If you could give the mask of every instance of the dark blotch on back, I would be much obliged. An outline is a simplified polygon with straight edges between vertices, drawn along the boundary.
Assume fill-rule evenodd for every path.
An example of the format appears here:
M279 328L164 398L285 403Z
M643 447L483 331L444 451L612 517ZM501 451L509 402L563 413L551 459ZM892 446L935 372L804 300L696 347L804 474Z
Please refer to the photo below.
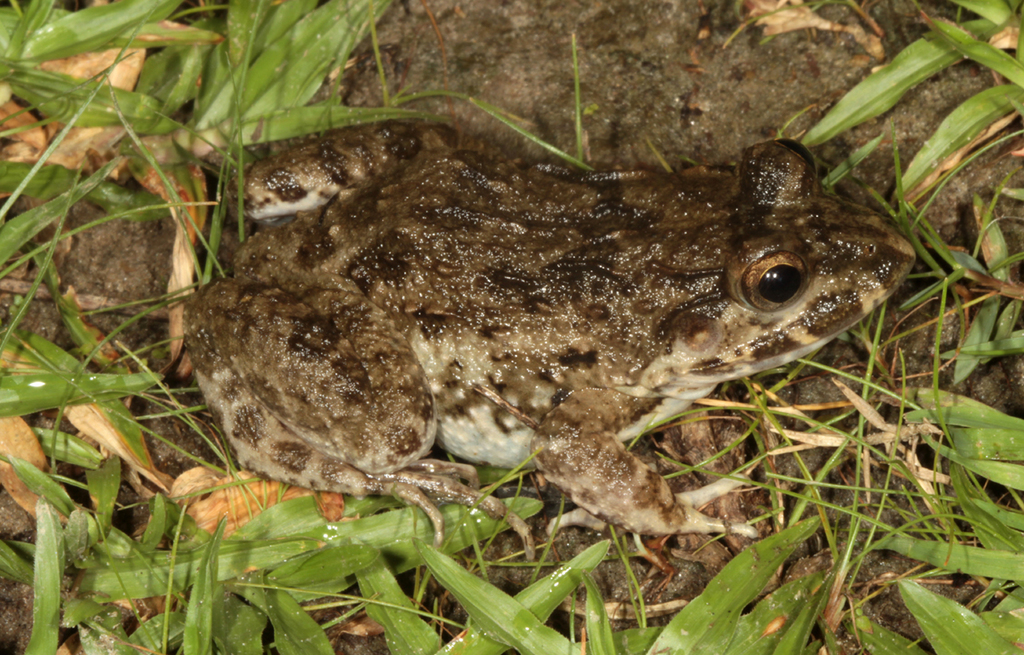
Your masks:
M308 230L303 236L297 249L296 256L296 263L307 270L317 267L325 261L334 247L334 243L327 229L317 225Z
M297 440L288 442L277 442L272 445L270 450L273 461L289 471L296 474L301 472L307 468L312 454L310 447L300 441Z
M445 315L432 313L426 311L421 308L414 311L412 315L419 326L422 334L426 337L431 338L439 336L443 331L448 319Z
M302 199L306 197L307 191L298 184L293 173L283 168L275 170L267 176L266 183L267 188L274 192L278 197L287 202L294 202Z
M582 352L576 349L570 349L568 353L560 355L558 359L560 363L568 367L576 367L581 365L591 367L597 363L597 352L593 350Z
M571 394L571 391L567 390L563 388L559 388L551 397L551 402L552 408L556 407L566 400Z
M255 450L265 433L265 421L260 409L252 405L247 404L239 407L235 410L233 430L233 436L237 439L244 442Z
M348 160L344 153L336 150L332 147L330 143L326 141L320 144L319 152L320 166L327 174L331 181L335 184L341 187L347 186L349 180L348 167Z
M386 139L386 144L389 154L400 160L406 160L415 157L422 150L422 142L417 136L411 135L398 135L389 131L383 135Z

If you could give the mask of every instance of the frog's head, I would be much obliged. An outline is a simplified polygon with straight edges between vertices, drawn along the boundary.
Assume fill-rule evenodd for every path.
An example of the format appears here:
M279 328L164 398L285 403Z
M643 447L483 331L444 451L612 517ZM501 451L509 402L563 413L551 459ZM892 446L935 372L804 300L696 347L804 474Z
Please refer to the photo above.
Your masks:
M914 262L914 252L909 242L876 213L823 192L816 177L812 158L802 146L793 142L782 140L758 144L747 150L735 173L729 223L733 227L717 249L720 265L712 293L696 302L691 300L666 312L660 329L667 348L645 371L641 386L662 395L676 395L778 366L809 353L867 316L895 290Z

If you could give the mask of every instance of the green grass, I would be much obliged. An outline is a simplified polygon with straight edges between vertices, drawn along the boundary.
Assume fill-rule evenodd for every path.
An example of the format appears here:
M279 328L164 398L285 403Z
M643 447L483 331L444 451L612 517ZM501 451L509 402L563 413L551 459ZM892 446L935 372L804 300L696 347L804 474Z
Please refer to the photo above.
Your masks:
M128 652L264 653L264 633L280 653L331 653L330 642L309 611L328 608L345 620L363 610L382 627L392 653L433 653L444 647L466 654L579 652L583 635L556 632L548 617L581 589L587 652L771 653L835 649L837 631L845 629L879 653L926 652L869 619L856 583L870 553L886 548L925 564L894 584L936 653L1007 652L1024 639L1024 624L1015 612L1024 606L1024 502L1024 421L952 392L940 373L951 366L954 385L968 379L986 361L1024 353L1020 292L1008 272L1024 255L1007 251L996 201L1024 196L1022 190L998 187L991 202L975 201L981 236L966 251L949 248L927 222L937 191L977 156L964 150L988 129L1022 105L1024 62L985 43L1002 27L1022 24L1019 9L1001 0L961 1L965 19L957 25L929 21L930 32L852 90L802 140L817 145L896 106L911 88L965 57L1004 76L1007 83L981 92L952 111L900 176L899 150L891 146L898 174L892 218L912 236L921 263L914 282L921 291L890 312L926 314L912 329L888 328L879 315L844 336L872 356L857 374L804 361L731 388L751 395L731 413L745 425L742 446L762 453L749 463L763 468L772 505L766 516L780 531L736 556L700 595L662 627L646 627L638 582L631 581L640 627L623 630L610 620L591 573L604 561L636 558L626 542L594 544L566 563L544 550L538 563L487 560L487 543L503 526L459 506L442 507L449 530L443 549L431 548L432 528L421 512L384 497L347 501L344 520L328 522L309 496L272 505L232 535L205 532L162 492L149 501L150 521L141 535L127 535L112 524L123 472L132 469L163 485L145 444L145 416L132 416L119 400L139 395L208 439L181 393L148 368L144 353L128 352L116 340L138 317L107 334L98 333L72 298L62 298L52 256L64 233L40 245L31 240L83 197L103 206L111 220L167 220L167 207L181 223L210 224L208 247L217 247L227 210L205 204L212 195L194 176L195 157L217 149L227 162L221 180L244 161L244 146L365 121L433 115L405 108L423 97L446 95L489 112L525 137L536 140L513 117L478 99L441 91L389 96L387 108L349 108L329 99L309 104L329 72L342 66L387 2L352 2L340 21L332 6L301 0L279 4L240 2L206 12L170 2L129 1L67 13L40 1L0 8L2 89L31 106L42 118L80 126L123 126L120 154L139 179L154 176L169 188L165 199L105 182L108 166L91 176L15 163L0 163L0 189L13 193L0 210L0 252L10 264L0 278L31 259L40 272L32 287L49 286L77 348L71 353L18 328L29 302L14 309L0 340L6 367L0 378L0 416L15 417L46 410L75 419L87 403L112 427L107 435L83 431L119 455L106 459L84 439L55 430L36 431L47 458L83 468L85 480L61 478L10 456L14 472L38 496L36 544L0 540L0 576L35 586L34 625L28 653L54 653L58 625L77 629L86 652ZM40 61L135 43L151 49L136 89L124 92L32 68ZM860 390L861 406L794 420L774 399L786 386L818 373L831 375ZM823 534L833 563L828 570L787 582L759 598L775 571L815 532ZM932 374L910 378L893 350L920 329L936 331ZM835 450L814 470L796 453L798 475L783 475L772 465L774 448L822 438ZM967 609L911 580L926 581L954 571L973 577L984 590ZM490 567L529 567L534 582L510 596L486 580ZM426 601L431 585L440 586L464 607L469 621L457 624ZM134 621L124 621L114 601L157 597L163 609L150 615L133 606ZM913 467L909 439L918 439L935 453L933 478ZM834 183L888 138L886 129L827 178ZM938 348L943 324L955 317L961 326L957 349ZM212 256L201 270L195 257L180 265L204 282L216 275ZM19 194L47 202L9 218ZM509 504L524 518L540 510L538 502L518 498ZM845 507L825 501L825 493L841 488L856 500ZM152 309L171 304L187 284L154 301ZM223 459L209 465L230 472L230 455L209 441ZM871 413L886 407L899 408L890 425ZM937 176L927 174L955 154L962 160ZM867 463L884 474L863 486ZM840 485L835 474L852 463L853 475ZM185 30L168 30L164 18L188 23ZM966 301L957 284L975 292ZM791 500L783 512L779 489ZM993 498L993 483L1006 491Z

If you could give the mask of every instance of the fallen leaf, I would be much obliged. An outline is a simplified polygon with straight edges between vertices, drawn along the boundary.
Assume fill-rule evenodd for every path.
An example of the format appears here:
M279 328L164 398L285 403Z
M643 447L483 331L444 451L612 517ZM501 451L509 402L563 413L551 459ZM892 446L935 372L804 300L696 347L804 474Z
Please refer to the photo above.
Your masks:
M6 456L11 455L27 461L44 472L48 470L46 457L35 434L21 417L1 417L0 422L0 454ZM0 462L0 484L20 506L34 517L36 504L38 498L17 476L13 468L5 462Z
M989 39L989 44L998 49L1011 50L1016 50L1019 37L1019 27L1015 26L1008 26L998 32Z
M172 497L181 499L188 504L187 512L201 528L213 534L222 519L226 519L224 537L228 536L266 509L284 501L317 493L310 490L261 479L248 472L239 472L237 477L222 476L204 467L198 467L185 472L176 479L170 491ZM342 494L319 492L320 497L333 518L328 515L328 520L340 520L340 514L337 510L339 503L343 512L344 502ZM193 499L205 494L203 498Z
M206 207L197 203L206 200L205 176L198 165L188 164L187 168L177 167L166 172L165 179L174 186L175 195L171 193L156 170L148 166L135 172L136 179L148 190L170 203L176 202L178 197L188 205L184 207L174 206L170 208L175 227L175 239L172 251L172 270L168 285L168 293L174 295L192 285L195 273L192 247L196 241L196 231L205 225ZM171 340L171 362L178 360L183 347L183 318L184 304L180 302L168 308L169 335ZM179 375L184 375L185 371L179 362Z
M361 613L347 622L332 628L332 632L356 636L369 637L379 635L384 633L384 628L378 623L370 618L365 613Z
M752 18L760 17L755 24L761 27L765 35L769 36L806 29L819 29L828 31L848 33L870 55L877 60L884 60L885 54L881 40L877 35L867 33L858 25L846 25L828 20L821 17L808 7L802 4L802 0L749 0L745 4L748 14Z
M0 128L8 133L7 138L24 143L40 151L44 148L47 142L46 134L41 126L30 127L39 121L35 116L12 100L0 106Z
M134 90L145 59L145 49L130 48L124 51L124 56L117 62L117 56L122 53L122 49L113 49L97 52L89 52L62 59L51 60L43 62L38 66L41 70L60 73L85 80L100 76L113 66L103 82L123 90Z
M79 431L119 457L134 470L150 480L162 490L167 491L173 482L171 478L154 467L139 460L135 453L126 445L120 433L96 404L85 404L66 407L65 416Z

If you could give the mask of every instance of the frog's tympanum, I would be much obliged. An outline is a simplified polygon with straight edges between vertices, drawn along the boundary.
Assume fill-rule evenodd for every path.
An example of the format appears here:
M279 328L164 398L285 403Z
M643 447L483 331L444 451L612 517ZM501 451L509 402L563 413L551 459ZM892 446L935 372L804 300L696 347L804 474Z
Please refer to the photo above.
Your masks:
M746 376L807 354L863 318L889 296L913 264L913 249L879 215L821 191L807 151L793 141L770 141L748 148L735 168L697 167L674 173L642 171L584 173L551 166L524 167L479 149L458 149L453 131L436 125L387 123L337 132L322 142L260 162L247 175L244 209L271 223L275 211L298 214L287 226L262 229L235 256L235 276L204 287L186 307L186 339L200 386L242 465L276 480L355 495L394 494L426 510L440 539L444 529L433 502L479 503L472 466L422 459L435 444L466 461L510 468L527 459L572 500L597 517L632 531L655 535L728 530L756 535L749 525L725 525L694 510L689 499L675 496L664 479L623 447L622 442L677 414L720 382ZM506 514L504 504L488 497L479 506L494 517ZM510 515L512 525L529 541L525 524Z

